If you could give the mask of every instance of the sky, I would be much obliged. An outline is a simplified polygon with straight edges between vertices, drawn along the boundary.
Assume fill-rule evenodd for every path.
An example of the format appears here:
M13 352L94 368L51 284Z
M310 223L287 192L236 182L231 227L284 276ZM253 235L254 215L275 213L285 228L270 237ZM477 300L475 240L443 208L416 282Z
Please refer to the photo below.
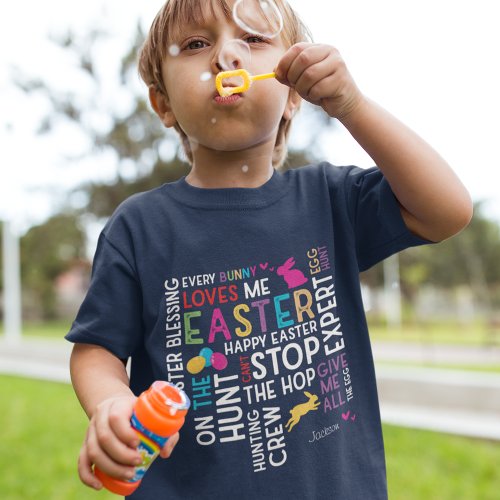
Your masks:
M496 0L421 0L417 1L377 0L289 0L312 31L315 42L337 46L361 90L412 128L441 153L468 188L475 201L485 200L485 215L500 221L500 164L498 148L500 105L500 32L498 28ZM73 94L78 102L84 105L97 95L91 82L73 69L74 59L49 41L49 37L65 35L69 27L81 36L97 27L109 32L105 47L99 55L100 72L110 77L104 81L98 95L103 113L90 118L98 127L106 127L106 109L123 109L129 104L112 83L121 56L130 45L138 21L147 29L163 2L159 0L90 0L75 2L59 0L27 0L23 2L2 2L0 8L0 140L2 154L0 162L0 219L10 219L20 232L48 217L56 208L64 193L86 180L111 180L115 171L113 156L104 156L96 160L83 155L89 149L88 139L75 127L61 124L51 136L36 134L41 119L50 108L41 96L27 96L12 85L12 75L20 74L42 79L58 91ZM335 164L355 164L365 168L374 163L340 125L322 142L323 158ZM291 140L301 140L297 131Z

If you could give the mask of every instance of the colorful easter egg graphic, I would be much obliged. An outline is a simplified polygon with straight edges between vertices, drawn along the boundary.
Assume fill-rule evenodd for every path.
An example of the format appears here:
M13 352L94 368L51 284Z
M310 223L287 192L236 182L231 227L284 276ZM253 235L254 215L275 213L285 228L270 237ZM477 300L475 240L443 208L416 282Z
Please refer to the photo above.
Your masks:
M205 357L201 356L195 356L188 361L187 365L187 369L189 373L193 374L197 374L201 372L205 366L206 365L206 361Z
M206 365L207 367L211 366L211 357L213 354L213 350L208 347L205 347L200 350L200 356L204 357L206 361Z
M217 370L222 370L226 368L228 364L228 362L227 357L223 354L222 353L214 352L211 357L211 363L213 367Z

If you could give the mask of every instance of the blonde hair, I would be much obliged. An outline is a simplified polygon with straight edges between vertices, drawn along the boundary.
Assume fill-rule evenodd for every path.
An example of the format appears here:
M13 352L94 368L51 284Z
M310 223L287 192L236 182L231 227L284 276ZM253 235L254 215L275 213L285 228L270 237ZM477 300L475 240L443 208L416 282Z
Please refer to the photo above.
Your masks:
M232 17L232 9L227 0L210 0L209 2L197 0L167 0L154 19L144 43L139 52L138 68L140 76L148 87L154 86L157 91L167 94L162 75L162 64L167 54L173 35L178 27L191 23L202 23L205 19L207 3L213 15L218 6L228 20ZM311 40L310 32L286 0L274 0L283 18L283 29L280 35L286 46L290 47L297 43ZM272 161L274 167L278 168L282 166L287 157L287 141L292 121L282 118L278 130ZM193 156L189 140L179 124L175 124L174 128L180 135L182 146L189 162L193 163Z

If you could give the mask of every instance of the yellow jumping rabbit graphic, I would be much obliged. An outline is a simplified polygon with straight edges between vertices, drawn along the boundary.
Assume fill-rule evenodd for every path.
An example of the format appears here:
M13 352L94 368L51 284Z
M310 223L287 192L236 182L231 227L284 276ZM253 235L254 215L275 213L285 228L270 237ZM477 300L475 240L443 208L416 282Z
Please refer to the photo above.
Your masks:
M289 433L295 425L300 421L300 418L310 411L315 410L320 406L320 402L318 400L318 396L312 394L305 390L304 393L309 399L306 403L302 403L297 405L290 410L291 417L285 426L290 428L287 429Z

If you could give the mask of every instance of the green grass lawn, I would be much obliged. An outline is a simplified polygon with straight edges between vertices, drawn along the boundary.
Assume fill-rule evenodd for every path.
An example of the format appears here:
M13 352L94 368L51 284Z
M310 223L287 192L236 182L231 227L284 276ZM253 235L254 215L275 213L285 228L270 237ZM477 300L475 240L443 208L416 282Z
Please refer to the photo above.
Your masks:
M40 338L38 337L53 338L63 338L71 327L72 321L67 321L59 320L61 321L39 322L26 322L23 326L23 336L32 337Z
M26 338L38 338L43 339L47 338L56 339L62 339L70 329L72 322L71 320L53 320L55 321L33 322L24 321L22 325L22 335ZM4 326L0 321L0 337L3 337Z
M84 436L86 418L70 386L65 384L50 383L14 377L0 376L0 428L2 432L0 451L0 497L5 500L58 500L117 499L115 495L90 490L79 482L76 466L79 449Z
M370 336L373 341L385 341L408 342L442 344L467 345L483 346L490 345L495 345L500 346L500 330L494 330L480 322L465 324L451 321L428 323L405 324L400 328L392 328L368 321Z
M86 429L86 418L69 385L36 381L14 377L0 376L0 427L2 431L2 440L0 448L0 497L4 500L68 500L115 499L119 497L104 491L98 493L81 485L77 476L76 467L77 455ZM388 426L384 426L384 433L387 459L390 500L498 500L500 488L500 475L497 468L500 463L500 443L481 441L434 433Z
M500 345L500 331L494 332L479 322L464 325L451 321L430 323L404 324L401 329L386 327L368 319L371 340L424 343L470 345ZM70 330L72 320L61 320L57 321L37 322L23 322L23 335L30 338L62 338ZM0 332L3 332L3 326L0 322Z

